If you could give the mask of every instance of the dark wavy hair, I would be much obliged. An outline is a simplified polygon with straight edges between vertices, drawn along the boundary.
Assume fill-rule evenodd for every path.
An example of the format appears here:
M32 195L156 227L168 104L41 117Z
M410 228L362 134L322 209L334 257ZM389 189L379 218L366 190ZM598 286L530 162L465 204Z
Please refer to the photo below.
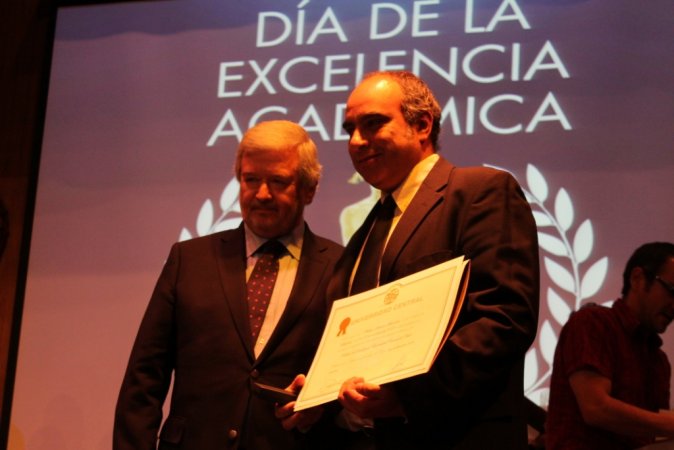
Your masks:
M674 258L674 244L667 242L653 242L644 244L634 251L627 263L623 275L623 284L622 293L623 297L631 290L630 275L633 269L637 267L642 268L648 281L652 283L658 273L669 258Z

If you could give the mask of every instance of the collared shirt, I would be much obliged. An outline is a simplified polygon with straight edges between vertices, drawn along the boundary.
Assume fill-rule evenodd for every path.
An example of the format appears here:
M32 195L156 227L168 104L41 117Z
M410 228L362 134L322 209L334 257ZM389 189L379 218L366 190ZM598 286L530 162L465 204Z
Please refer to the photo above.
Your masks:
M398 188L391 193L396 203L396 208L391 227L388 234L387 242L404 213L407 209L422 184L440 157L437 153L433 153L416 164L405 179ZM340 427L354 431L364 428L371 428L374 422L369 418L362 419L347 410L343 409L337 418L337 422ZM351 286L355 274L361 259L363 249L362 247L351 275L349 286ZM382 195L378 201L383 202L386 196Z
M279 258L279 270L277 278L267 311L254 348L255 357L259 356L275 328L285 308L294 283L298 268L303 242L303 238L305 226L303 222L293 229L291 233L277 239L286 247L287 253ZM246 246L247 263L246 272L246 281L250 276L259 256L255 252L268 240L255 235L244 223Z
M554 450L561 449L613 450L637 448L650 443L653 439L624 436L584 424L579 408L568 377L578 370L592 370L611 380L611 397L650 411L669 408L669 384L671 369L665 353L660 348L663 341L657 334L642 327L623 299L619 299L609 308L596 305L588 305L572 315L562 330L555 355L553 375L551 379L546 448Z
M399 187L394 190L391 194L396 202L396 209L387 238L387 242L400 220L406 210L422 184L440 157L436 152L417 163ZM357 260L352 272L349 287L353 281L353 278L360 263L363 248L361 247ZM386 196L382 194L378 201L382 203Z
M389 239L401 217L408 207L424 181L440 157L437 153L433 153L415 165L401 185L392 192L392 194L397 206L389 234Z

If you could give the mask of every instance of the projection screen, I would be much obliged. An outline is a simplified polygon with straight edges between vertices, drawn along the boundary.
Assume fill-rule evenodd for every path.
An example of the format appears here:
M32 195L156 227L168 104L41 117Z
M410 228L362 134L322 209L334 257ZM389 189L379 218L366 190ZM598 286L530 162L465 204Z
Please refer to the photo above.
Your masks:
M560 329L570 312L589 302L608 303L619 297L623 266L633 250L643 242L674 239L674 150L674 1L576 0L263 1L187 0L124 3L60 9L58 16L12 414L9 449L88 450L109 449L115 401L135 333L171 243L239 225L240 219L232 159L241 134L257 121L284 118L304 124L317 143L324 171L317 196L305 215L312 230L342 243L360 222L377 195L353 173L341 124L346 96L364 73L375 70L411 70L430 83L444 110L440 154L459 166L491 165L512 172L520 182L534 210L539 232L542 281L538 338L526 356L525 394L539 405L547 405L552 356ZM674 357L673 330L663 336L670 359Z

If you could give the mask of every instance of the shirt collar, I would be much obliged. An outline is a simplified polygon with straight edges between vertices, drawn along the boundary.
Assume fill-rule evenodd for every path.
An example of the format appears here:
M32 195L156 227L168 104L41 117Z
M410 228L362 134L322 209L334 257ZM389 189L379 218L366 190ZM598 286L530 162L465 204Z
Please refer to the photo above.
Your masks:
M288 234L276 239L285 246L288 252L294 259L299 260L302 246L305 227L304 221L300 221L302 222L297 226ZM244 222L244 224L246 247L246 255L248 258L252 257L259 247L269 240L256 235Z
M401 214L403 214L417 192L421 185L440 157L437 153L433 153L416 164L400 186L391 193Z

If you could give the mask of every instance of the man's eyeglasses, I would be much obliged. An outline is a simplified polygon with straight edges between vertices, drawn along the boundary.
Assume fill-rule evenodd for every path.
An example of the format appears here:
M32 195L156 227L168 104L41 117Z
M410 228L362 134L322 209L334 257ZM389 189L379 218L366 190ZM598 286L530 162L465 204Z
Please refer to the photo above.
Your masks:
M660 276L656 275L655 278L669 293L672 296L674 296L674 285L662 279Z

